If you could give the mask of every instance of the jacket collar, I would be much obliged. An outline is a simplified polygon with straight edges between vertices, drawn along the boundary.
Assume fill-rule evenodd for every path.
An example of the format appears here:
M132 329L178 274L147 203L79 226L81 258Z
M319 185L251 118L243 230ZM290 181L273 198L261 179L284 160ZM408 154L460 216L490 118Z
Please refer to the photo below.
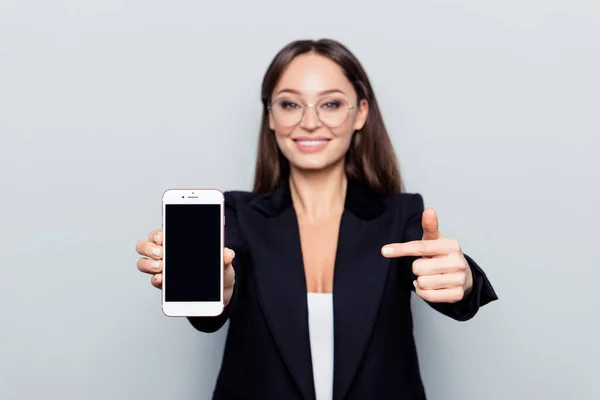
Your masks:
M385 212L386 207L382 197L377 194L369 187L365 184L357 180L350 180L349 178L346 190L345 203L345 210L350 212L356 217L364 221L369 221L375 219ZM289 179L286 179L270 194L258 196L251 201L252 205L268 217L275 217L293 205Z

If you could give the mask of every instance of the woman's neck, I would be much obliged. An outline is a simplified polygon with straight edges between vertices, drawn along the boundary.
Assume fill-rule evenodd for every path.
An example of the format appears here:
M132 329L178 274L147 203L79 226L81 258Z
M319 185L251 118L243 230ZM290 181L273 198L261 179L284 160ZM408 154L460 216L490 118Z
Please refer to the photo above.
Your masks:
M326 169L317 171L311 171L292 169L290 173L290 186L292 198L296 212L305 218L310 220L327 218L340 215L344 208L347 182L343 164Z

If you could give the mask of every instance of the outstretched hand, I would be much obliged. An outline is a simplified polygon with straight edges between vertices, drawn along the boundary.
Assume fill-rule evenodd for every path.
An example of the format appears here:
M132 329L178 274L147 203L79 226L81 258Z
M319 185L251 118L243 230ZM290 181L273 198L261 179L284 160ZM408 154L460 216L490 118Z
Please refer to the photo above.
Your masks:
M151 283L155 288L162 289L163 246L163 233L162 229L154 229L149 234L147 239L138 241L136 245L136 251L142 257L138 259L137 266L138 270L151 275ZM224 287L224 304L226 307L232 298L235 282L235 271L232 264L236 254L232 250L225 247L223 260L224 262L224 277L223 281Z
M427 208L422 215L423 238L419 240L409 242L388 244L382 248L383 257L392 258L410 256L419 256L412 264L412 271L418 278L413 282L416 294L427 301L441 303L455 303L464 298L471 290L473 283L472 273L467 261L462 252L461 247L458 241L441 235L438 228L439 224L437 214L433 208Z

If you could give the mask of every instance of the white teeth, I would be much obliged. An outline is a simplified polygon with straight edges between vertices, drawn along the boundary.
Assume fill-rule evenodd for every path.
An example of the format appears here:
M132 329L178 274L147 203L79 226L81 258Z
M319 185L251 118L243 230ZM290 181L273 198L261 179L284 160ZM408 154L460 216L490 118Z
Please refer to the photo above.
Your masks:
M327 142L327 140L305 140L301 141L297 141L298 144L305 146L317 146L328 143Z

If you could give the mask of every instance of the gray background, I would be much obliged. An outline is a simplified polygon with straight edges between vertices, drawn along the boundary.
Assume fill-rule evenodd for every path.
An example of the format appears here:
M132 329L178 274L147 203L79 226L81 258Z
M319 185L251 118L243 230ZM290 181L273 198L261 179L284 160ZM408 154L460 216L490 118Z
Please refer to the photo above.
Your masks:
M424 379L431 399L600 399L597 290L600 278L598 257L599 217L600 4L593 1L473 0L389 2L226 2L113 0L63 1L0 0L0 89L1 265L0 394L1 399L209 399L219 365L226 329L211 335L196 332L183 320L168 319L160 312L160 294L136 268L135 242L160 225L160 195L168 187L215 186L225 189L250 189L260 109L259 86L265 68L278 49L293 39L331 37L341 40L357 54L370 74L401 162L409 191L423 193L427 204L437 208L443 233L461 240L465 250L483 265L501 297L469 323L458 323L437 314L415 298L416 331Z

